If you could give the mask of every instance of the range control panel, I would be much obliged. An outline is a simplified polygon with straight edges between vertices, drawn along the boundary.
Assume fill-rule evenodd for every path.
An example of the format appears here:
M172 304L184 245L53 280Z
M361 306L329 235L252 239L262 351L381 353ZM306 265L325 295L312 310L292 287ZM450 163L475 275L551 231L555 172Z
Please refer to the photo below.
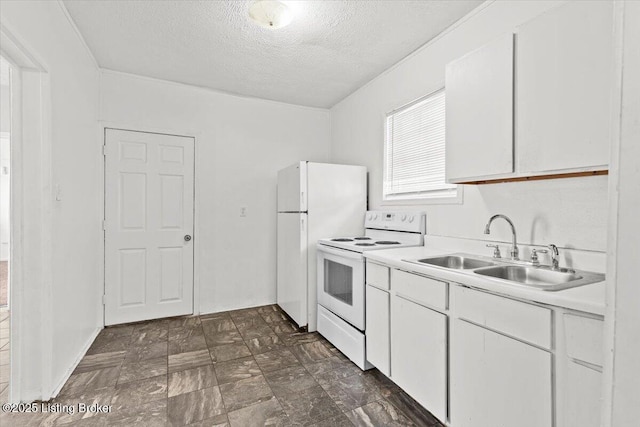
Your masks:
M369 228L385 230L402 231L426 234L426 213L414 211L367 211L365 218L365 228Z

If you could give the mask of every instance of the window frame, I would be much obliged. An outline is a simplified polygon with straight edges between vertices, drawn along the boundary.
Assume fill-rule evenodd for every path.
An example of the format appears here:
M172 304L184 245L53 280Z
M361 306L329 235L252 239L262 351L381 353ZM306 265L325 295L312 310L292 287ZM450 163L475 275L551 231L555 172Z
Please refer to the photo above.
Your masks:
M387 181L388 159L387 155L389 139L389 118L393 115L399 113L420 103L441 92L445 93L445 106L446 104L446 88L442 85L437 89L432 91L427 94L400 106L384 114L383 118L384 122L383 155L382 170L382 205L408 205L441 204L461 204L463 199L463 186L457 185L452 189L442 189L419 191L421 192L388 194L385 193L385 188Z

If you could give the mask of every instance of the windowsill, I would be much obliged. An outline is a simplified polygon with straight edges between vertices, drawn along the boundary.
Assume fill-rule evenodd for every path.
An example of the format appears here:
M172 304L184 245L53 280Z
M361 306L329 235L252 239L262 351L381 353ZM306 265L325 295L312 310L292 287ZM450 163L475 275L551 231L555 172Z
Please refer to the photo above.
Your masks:
M457 193L455 197L427 197L421 198L391 199L383 200L381 203L382 206L404 206L427 205L442 205L463 204L463 186L459 185L457 189Z

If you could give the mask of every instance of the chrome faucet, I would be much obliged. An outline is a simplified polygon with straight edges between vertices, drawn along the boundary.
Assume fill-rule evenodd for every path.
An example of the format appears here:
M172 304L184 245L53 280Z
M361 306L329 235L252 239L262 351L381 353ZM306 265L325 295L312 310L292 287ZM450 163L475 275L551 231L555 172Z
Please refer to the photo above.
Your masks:
M490 227L493 221L498 218L502 218L508 222L511 228L512 234L512 246L510 254L512 260L519 260L519 251L517 245L516 231L513 222L506 216L502 214L496 214L491 217L485 227L484 234L490 234Z
M554 244L549 244L548 247L550 254L552 262L551 266L552 270L559 270L559 252L557 246Z

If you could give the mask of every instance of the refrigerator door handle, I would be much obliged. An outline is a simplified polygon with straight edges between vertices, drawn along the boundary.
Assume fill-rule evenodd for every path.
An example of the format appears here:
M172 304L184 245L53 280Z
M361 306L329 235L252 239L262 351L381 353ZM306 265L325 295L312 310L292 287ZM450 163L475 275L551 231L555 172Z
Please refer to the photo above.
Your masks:
M305 194L303 190L301 193L301 206L304 206L305 203L304 196L305 198L304 194Z
M304 218L301 218L301 231L303 232L305 231Z

